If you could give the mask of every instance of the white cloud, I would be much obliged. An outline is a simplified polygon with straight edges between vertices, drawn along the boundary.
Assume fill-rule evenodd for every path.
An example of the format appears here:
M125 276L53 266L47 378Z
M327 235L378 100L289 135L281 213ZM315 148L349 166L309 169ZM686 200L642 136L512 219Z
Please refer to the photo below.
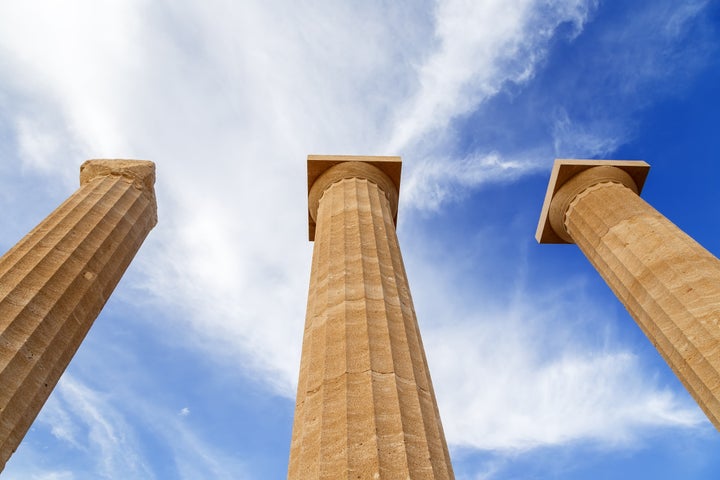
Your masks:
M43 107L61 111L72 139L85 147L83 151L102 156L116 152L127 151L128 147L114 113L123 108L128 84L139 80L143 71L135 61L141 46L137 41L139 1L86 0L63 5L53 2L32 1L0 6L0 43L6 51L5 60L12 75L7 78L19 90L35 98L39 95L45 100Z
M186 407L176 414L130 388L146 381L141 372L128 372L121 375L126 382L121 389L106 384L108 378L117 379L114 373L104 379L96 378L93 386L68 373L64 375L37 420L34 428L46 428L82 460L78 466L70 455L57 465L57 471L41 471L36 458L42 458L43 451L31 451L32 446L23 444L22 459L13 458L6 471L12 476L42 480L62 480L76 478L69 470L95 478L120 478L151 479L158 478L152 445L155 441L171 452L180 479L210 478L234 480L245 478L241 459L230 457L222 448L203 439L184 421L191 411ZM88 459L92 459L93 465L82 465ZM106 388L112 388L112 393L105 392ZM26 465L15 463L22 460ZM164 466L164 472L171 466Z
M164 319L182 341L251 376L255 375L287 398L294 395L309 270L310 245L306 240L305 156L310 153L406 154L405 198L406 204L432 209L486 182L509 182L539 167L531 152L551 145L531 146L524 156L493 151L456 154L454 122L512 83L523 85L533 78L557 26L568 22L577 36L594 8L595 1L437 1L435 12L400 5L332 2L162 2L89 0L67 3L29 1L0 3L1 86L19 99L14 119L22 163L42 172L73 172L84 157L140 157L158 162L159 223L141 252L142 277L137 278L167 313ZM426 334L437 360L431 367L441 389L450 440L480 448L526 447L585 438L619 442L643 424L694 425L698 420L653 383L634 384L640 376L636 359L621 350L583 352L561 349L547 361L527 337L510 335L496 344L468 340L490 338L502 317L500 313L489 326L458 325ZM60 385L62 410L52 424L57 437L77 446L91 436L107 473L121 467L147 476L140 452L121 415L113 413L109 400L70 378ZM622 142L616 131L602 122L581 124L560 110L555 129L556 147L596 153L611 151ZM513 427L481 439L474 433L494 426L486 411L508 419ZM467 356L468 371L447 362L443 345L453 345ZM606 424L598 423L598 410L612 414L613 402L631 392ZM202 446L185 430L174 431L186 440L179 452ZM587 404L590 380L607 387ZM208 465L221 473L221 462L208 453ZM85 422L83 430L65 420L71 414ZM676 17L668 26L675 32L685 17ZM569 422L558 420L574 404ZM190 478L198 468L188 464L183 467ZM492 379L490 392L480 378ZM466 395L449 399L456 389ZM510 359L495 370L498 359Z
M689 0L684 2L662 1L648 3L633 11L625 21L610 24L597 35L593 55L581 58L558 77L555 87L561 95L551 109L555 155L561 158L579 157L584 158L598 157L606 158L622 145L633 139L638 131L634 116L660 98L681 95L698 70L713 60L716 49L706 38L703 10L708 4L707 0ZM693 36L691 47L686 40L689 34Z
M662 389L648 378L636 356L620 348L604 351L593 348L583 352L582 343L574 348L562 348L555 352L542 347L550 340L548 334L529 325L527 316L520 321L504 317L500 320L479 318L441 330L430 331L426 337L437 382L448 395L443 395L441 406L446 433L453 444L485 450L528 450L539 446L562 445L582 441L591 441L614 447L635 444L647 427L696 427L704 424L704 415L687 401L681 403L672 391Z
M512 454L544 446L563 446L585 442L611 448L623 448L640 444L647 434L660 428L708 428L704 415L687 394L680 395L666 387L653 370L615 330L619 322L612 308L587 293L591 291L587 280L581 276L561 280L549 278L549 271L540 283L527 278L522 252L512 249L499 251L497 244L503 241L496 231L489 230L471 242L483 248L454 245L450 251L437 245L427 247L437 262L423 261L423 254L408 258L413 277L412 287L445 431L449 442L455 446ZM497 255L518 257L511 287L493 273L495 269L514 268L490 260Z
M117 478L118 474L149 479L154 477L143 459L143 454L133 431L121 413L112 406L112 400L105 395L93 390L70 375L65 375L56 386L58 407L65 411L58 417L63 420L58 424L50 424L51 432L62 440L66 439L77 448L79 444L82 450L88 450L97 461L96 470L103 478ZM49 419L42 415L38 418L40 423L52 421L53 417ZM68 435L68 429L76 431Z
M79 478L76 473L70 470L56 466L47 466L47 462L44 462L42 457L33 457L20 468L16 468L18 455L22 455L29 450L25 445L21 444L19 451L15 453L3 471L3 480L74 480Z
M14 477L12 476L8 477L8 480L13 480L13 478L17 478L19 480L72 480L76 478L72 472L64 471L60 472L50 471L39 472L27 473L20 477Z
M43 171L51 170L53 161L61 149L62 136L56 134L53 129L45 128L36 121L26 117L20 117L17 122L17 128L18 142L22 158L28 163L31 168Z
M574 0L554 2L552 6L529 0L474 2L462 0L438 2L435 14L437 47L419 69L417 91L400 111L389 149L399 151L423 135L445 127L452 118L469 112L481 102L499 91L504 82L522 83L531 78L537 63L543 56L549 40L558 24L571 21L579 31L595 1Z
M565 109L557 107L553 127L554 149L557 156L561 158L606 158L633 135L628 125L623 125L613 122L608 119L601 119L591 122L573 121Z
M70 472L53 472L49 473L45 473L33 475L30 480L70 480L76 477Z
M388 150L412 152L413 156L428 156L421 164L410 165L409 182L420 190L430 190L432 201L426 203L423 195L410 195L411 205L435 207L446 197L452 197L452 190L459 185L476 187L493 178L493 173L478 175L479 171L487 172L487 159L492 158L499 169L515 171L517 176L531 172L537 163L507 161L496 151L455 158L450 152L455 151L454 130L448 127L451 121L474 110L484 101L498 93L506 83L523 84L532 78L539 63L545 56L550 39L560 23L571 23L576 34L580 32L596 1L571 0L549 4L527 0L475 2L453 0L437 3L435 32L437 46L418 70L418 88L399 110ZM429 164L436 171L441 170L449 173L437 174L427 173Z
M443 158L425 158L416 164L413 174L403 183L403 200L410 206L425 210L437 210L446 202L459 200L469 191L482 185L490 183L504 183L511 182L541 168L541 163L537 160L543 156L527 154L527 158L506 158L496 151L481 155L477 154L461 159L450 160Z

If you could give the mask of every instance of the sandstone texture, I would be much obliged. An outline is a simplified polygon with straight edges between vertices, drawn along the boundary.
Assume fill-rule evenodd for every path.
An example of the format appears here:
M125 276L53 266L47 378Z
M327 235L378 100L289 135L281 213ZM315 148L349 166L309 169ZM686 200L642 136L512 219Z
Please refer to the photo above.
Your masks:
M453 479L453 473L395 230L400 166L398 157L309 157L311 235L315 241L288 475L288 479Z
M0 470L16 449L147 235L157 222L155 197L153 187L155 171L153 162L124 160L93 160L83 164L81 172L81 187L0 259Z
M569 178L561 185L550 185L548 192L554 191L548 209L548 220L558 237L577 244L627 309L716 427L720 430L720 261L651 206L638 196L637 176L627 169L627 162L595 161L594 165ZM540 241L543 220L537 236Z

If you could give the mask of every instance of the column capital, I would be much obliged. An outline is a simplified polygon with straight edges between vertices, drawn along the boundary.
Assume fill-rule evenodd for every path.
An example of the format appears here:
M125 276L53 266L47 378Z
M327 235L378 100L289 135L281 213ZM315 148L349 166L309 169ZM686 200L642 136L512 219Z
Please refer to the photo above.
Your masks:
M150 201L153 206L154 212L153 214L154 220L153 226L157 223L157 213L156 200L154 186L156 177L155 170L155 162L144 160L114 159L92 159L84 162L80 168L80 187L84 186L99 177L105 177L110 176L123 177L129 183L142 192Z
M358 156L336 155L308 155L307 164L308 188L308 216L309 240L314 241L316 224L315 220L320 199L327 188L334 183L346 178L361 178L366 179L378 185L386 195L390 202L394 222L397 223L397 213L401 171L401 158L397 156Z
M594 160L556 159L551 174L536 234L536 240L540 243L574 243L566 231L564 223L564 217L568 207L577 195L594 185L605 182L610 182L622 184L640 194L650 167L645 161L614 160Z
M155 173L155 163L151 161L141 160L115 159L92 159L84 162L80 168L80 185L82 186L98 177L113 175L127 177L138 188L154 193Z

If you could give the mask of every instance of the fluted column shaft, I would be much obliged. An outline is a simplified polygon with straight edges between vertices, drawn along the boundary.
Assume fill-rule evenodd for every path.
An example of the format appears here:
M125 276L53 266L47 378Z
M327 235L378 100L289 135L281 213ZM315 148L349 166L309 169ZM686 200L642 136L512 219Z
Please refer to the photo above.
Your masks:
M586 177L572 185L573 179L562 188L578 192L567 200L563 222L567 233L592 263L714 424L720 430L720 261L637 195L629 177L595 183L594 178L596 167L584 173Z
M19 444L148 233L156 223L156 204L153 190L154 163L138 161L88 161L82 167L80 188L0 259L0 471Z
M288 479L454 479L393 221L393 212L387 193L360 173L358 177L343 178L327 187L319 200L308 304L290 457Z

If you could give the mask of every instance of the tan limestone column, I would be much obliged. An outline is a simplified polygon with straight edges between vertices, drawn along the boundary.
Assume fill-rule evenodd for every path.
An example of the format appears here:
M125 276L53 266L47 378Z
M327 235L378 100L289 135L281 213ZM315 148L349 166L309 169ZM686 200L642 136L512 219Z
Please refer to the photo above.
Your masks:
M0 471L19 444L148 233L157 222L154 190L155 168L153 162L120 160L92 160L82 164L80 178L81 187L0 259Z
M638 196L649 167L645 162L610 161L556 160L537 235L540 243L576 243L627 309L716 427L720 430L720 261Z
M400 157L332 157L310 156L308 160L310 227L310 238L315 242L289 466L288 479L414 479L450 479L454 478L395 230L400 172Z

